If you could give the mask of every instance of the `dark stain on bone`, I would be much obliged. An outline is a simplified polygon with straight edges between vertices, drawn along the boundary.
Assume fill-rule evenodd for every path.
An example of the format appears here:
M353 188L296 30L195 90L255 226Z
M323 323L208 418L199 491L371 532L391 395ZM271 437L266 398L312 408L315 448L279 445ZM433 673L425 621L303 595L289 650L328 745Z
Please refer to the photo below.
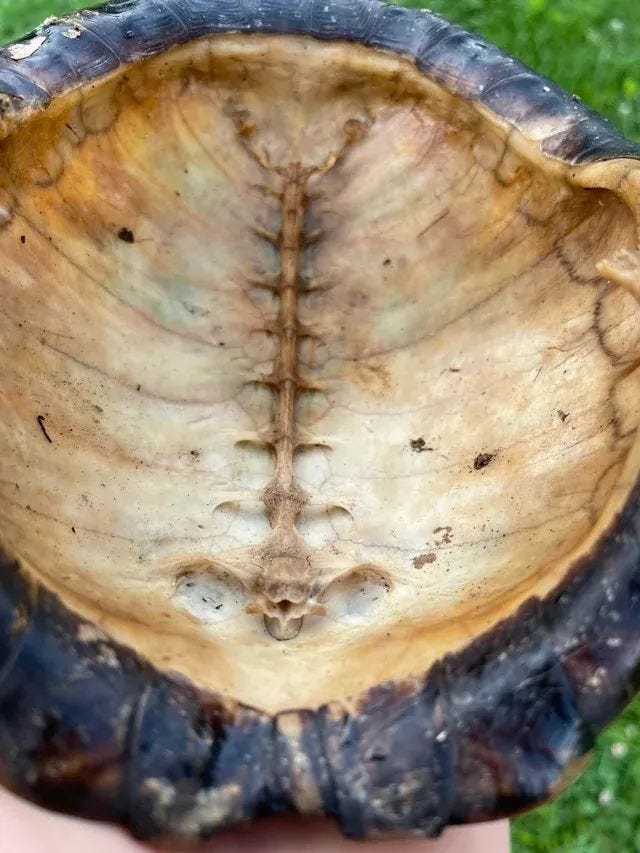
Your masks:
M53 441L49 434L45 425L45 417L42 415L37 415L37 421L40 429L48 443L53 444Z
M422 569L425 565L434 563L436 561L437 557L435 553L430 553L426 554L422 554L418 556L413 559L413 564L416 569Z
M419 437L410 441L410 445L412 450L417 453L432 452L433 448L427 445L423 437Z
M440 539L434 538L435 545L439 547L443 545L451 543L453 536L453 528L447 525L438 527L433 530L434 537L440 536Z
M474 470L481 470L487 467L497 456L497 451L492 453L481 453L477 455L474 461L473 466Z
M347 147L356 143L363 141L367 134L369 129L369 124L365 121L353 118L346 121L344 127L344 134L345 142Z
M135 243L135 236L132 230L123 226L118 233L118 238L122 241L126 243L131 244Z
M560 419L563 423L567 421L567 420L570 416L570 414L559 409L558 408L557 413Z

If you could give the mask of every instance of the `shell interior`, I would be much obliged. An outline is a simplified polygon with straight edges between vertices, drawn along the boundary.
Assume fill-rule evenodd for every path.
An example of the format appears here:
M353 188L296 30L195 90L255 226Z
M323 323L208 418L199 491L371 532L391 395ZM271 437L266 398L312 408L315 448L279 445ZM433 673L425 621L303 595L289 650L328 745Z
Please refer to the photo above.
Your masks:
M198 41L115 73L26 121L2 143L0 181L1 218L0 541L70 606L165 669L176 670L206 688L270 711L344 698L385 680L417 675L446 653L466 645L528 598L551 590L608 526L636 479L640 340L638 225L624 200L603 186L580 186L580 171L546 158L482 109L445 91L403 59L362 47L300 38L231 35Z

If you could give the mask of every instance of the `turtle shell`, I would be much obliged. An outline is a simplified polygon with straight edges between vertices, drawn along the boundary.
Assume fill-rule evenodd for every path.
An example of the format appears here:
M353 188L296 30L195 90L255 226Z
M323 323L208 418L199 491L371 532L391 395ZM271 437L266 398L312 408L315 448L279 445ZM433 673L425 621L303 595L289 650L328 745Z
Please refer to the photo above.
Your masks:
M0 778L9 789L46 807L124 825L139 838L178 842L208 838L223 828L270 814L329 815L354 838L439 834L446 825L496 819L535 806L560 790L599 732L635 694L640 656L639 374L640 355L639 148L581 103L496 48L429 13L363 0L123 0L45 24L25 40L0 50L0 354Z

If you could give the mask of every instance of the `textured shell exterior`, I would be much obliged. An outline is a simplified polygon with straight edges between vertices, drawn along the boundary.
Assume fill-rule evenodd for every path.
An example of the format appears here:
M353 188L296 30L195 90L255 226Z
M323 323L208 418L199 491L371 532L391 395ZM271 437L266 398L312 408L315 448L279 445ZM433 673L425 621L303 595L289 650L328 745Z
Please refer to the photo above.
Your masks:
M417 680L380 685L349 706L329 705L313 711L291 709L274 717L202 692L176 678L163 674L71 612L47 590L35 587L12 559L3 557L0 570L0 777L8 787L40 804L90 818L122 823L141 839L199 840L241 821L288 811L333 816L347 836L436 835L447 825L504 817L543 801L561 785L567 768L591 748L594 736L630 699L639 685L640 639L640 517L637 488L595 552L546 600L536 600L461 653L450 656ZM581 103L496 48L433 15L366 0L124 0L45 25L21 43L0 51L0 86L4 132L33 112L45 109L56 97L119 68L200 37L232 32L304 35L326 40L346 40L409 57L421 71L464 99L477 102L515 131L536 142L542 154L573 165L640 156L640 149Z
M0 77L5 113L9 116L47 106L53 98L109 73L120 65L153 56L175 45L215 34L248 33L303 35L324 40L346 40L410 57L422 72L465 99L481 103L523 135L538 140L542 153L576 164L625 157L640 157L640 147L624 137L612 124L557 86L498 48L431 13L390 6L377 0L296 0L217 0L121 0L47 24L22 42L1 52ZM80 30L86 38L73 38Z

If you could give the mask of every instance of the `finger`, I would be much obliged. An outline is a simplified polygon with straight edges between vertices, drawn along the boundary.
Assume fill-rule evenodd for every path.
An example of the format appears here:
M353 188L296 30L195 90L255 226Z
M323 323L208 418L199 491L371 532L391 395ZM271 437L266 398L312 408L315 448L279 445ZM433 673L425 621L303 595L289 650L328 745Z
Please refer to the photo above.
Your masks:
M265 820L221 834L206 847L210 853L509 853L509 824L504 822L450 829L437 841L418 839L403 841L364 843L344 840L334 824L325 820L304 820L291 818ZM0 790L0 849L20 853L149 853L151 849L135 842L118 829L46 812Z
M340 834L335 824L325 820L305 821L298 819L285 818L262 821L255 825L222 834L211 848L211 853L508 853L510 846L509 822L505 821L468 827L448 829L439 840L415 839L365 843L346 840Z
M110 827L78 820L47 812L29 804L0 789L0 850L15 853L141 853L146 849L124 836L122 832Z

